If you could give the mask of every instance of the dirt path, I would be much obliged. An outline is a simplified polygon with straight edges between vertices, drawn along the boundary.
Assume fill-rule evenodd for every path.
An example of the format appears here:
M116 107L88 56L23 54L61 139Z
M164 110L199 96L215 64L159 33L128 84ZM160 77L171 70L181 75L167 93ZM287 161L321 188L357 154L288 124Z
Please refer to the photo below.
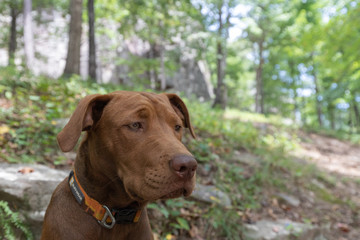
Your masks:
M351 177L356 179L360 179L360 146L354 145L349 142L343 141L325 136L309 133L311 134L306 134L302 133L300 136L303 141L301 143L302 149L298 152L298 156L306 159L310 162L313 163L321 169L340 174L346 177Z

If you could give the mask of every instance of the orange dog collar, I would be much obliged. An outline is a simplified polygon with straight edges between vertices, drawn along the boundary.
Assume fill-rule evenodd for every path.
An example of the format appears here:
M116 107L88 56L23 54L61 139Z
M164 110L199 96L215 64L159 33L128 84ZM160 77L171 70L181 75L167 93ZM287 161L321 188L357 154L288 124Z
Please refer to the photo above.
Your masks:
M110 210L107 206L101 204L93 198L89 197L80 184L77 178L74 170L72 170L69 175L68 182L72 193L76 200L86 212L93 216L98 222L102 226L109 229L113 228L115 224L135 223L139 221L142 211L141 209L131 208L114 208Z

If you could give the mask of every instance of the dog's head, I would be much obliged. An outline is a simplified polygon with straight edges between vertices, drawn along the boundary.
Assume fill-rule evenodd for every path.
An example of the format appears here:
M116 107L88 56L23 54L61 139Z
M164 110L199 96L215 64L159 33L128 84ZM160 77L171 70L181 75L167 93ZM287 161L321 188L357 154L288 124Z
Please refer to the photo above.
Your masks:
M72 150L80 137L82 131L87 131L87 136L82 144L86 144L90 167L100 175L106 176L110 179L120 178L128 195L136 201L146 201L164 198L171 198L190 195L194 188L195 182L195 171L197 167L197 162L181 141L184 128L188 128L194 138L195 136L187 108L181 99L176 94L155 94L151 93L118 91L110 94L102 95L90 95L82 99L67 124L57 137L60 148L65 152Z

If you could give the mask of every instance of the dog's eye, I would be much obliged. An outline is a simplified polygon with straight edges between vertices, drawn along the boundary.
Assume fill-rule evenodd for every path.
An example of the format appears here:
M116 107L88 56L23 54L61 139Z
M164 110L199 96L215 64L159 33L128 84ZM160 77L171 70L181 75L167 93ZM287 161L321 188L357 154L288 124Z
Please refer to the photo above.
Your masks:
M179 125L175 125L175 131L178 132L180 131L182 127Z
M139 122L133 122L135 123L131 123L129 126L129 128L131 128L133 130L138 130L142 128L142 124Z

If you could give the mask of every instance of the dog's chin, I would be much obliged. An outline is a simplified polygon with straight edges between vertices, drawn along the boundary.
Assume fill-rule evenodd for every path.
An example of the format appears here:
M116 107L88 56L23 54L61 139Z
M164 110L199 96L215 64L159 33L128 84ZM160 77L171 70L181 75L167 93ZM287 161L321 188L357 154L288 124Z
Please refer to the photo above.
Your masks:
M165 185L155 188L150 187L144 188L137 188L133 186L125 187L126 191L131 199L138 202L142 202L155 201L159 199L168 199L182 197L182 196L186 197L190 196L195 186L195 181L186 181L184 182L174 182L173 184ZM141 191L136 191L136 189L141 189Z
M138 195L138 194L133 191L129 190L131 191L127 191L130 198L134 200L135 201L141 203L139 202L144 202L148 201L146 200L142 197Z
M183 188L179 188L181 189L178 189L169 193L166 193L168 194L162 196L161 198L160 196L160 199L164 199L177 198L182 196L186 194L187 191Z
M182 196L187 197L191 195L193 189L192 188L188 188L184 187L185 188L180 188L170 192L160 197L160 199L168 199L182 197Z

